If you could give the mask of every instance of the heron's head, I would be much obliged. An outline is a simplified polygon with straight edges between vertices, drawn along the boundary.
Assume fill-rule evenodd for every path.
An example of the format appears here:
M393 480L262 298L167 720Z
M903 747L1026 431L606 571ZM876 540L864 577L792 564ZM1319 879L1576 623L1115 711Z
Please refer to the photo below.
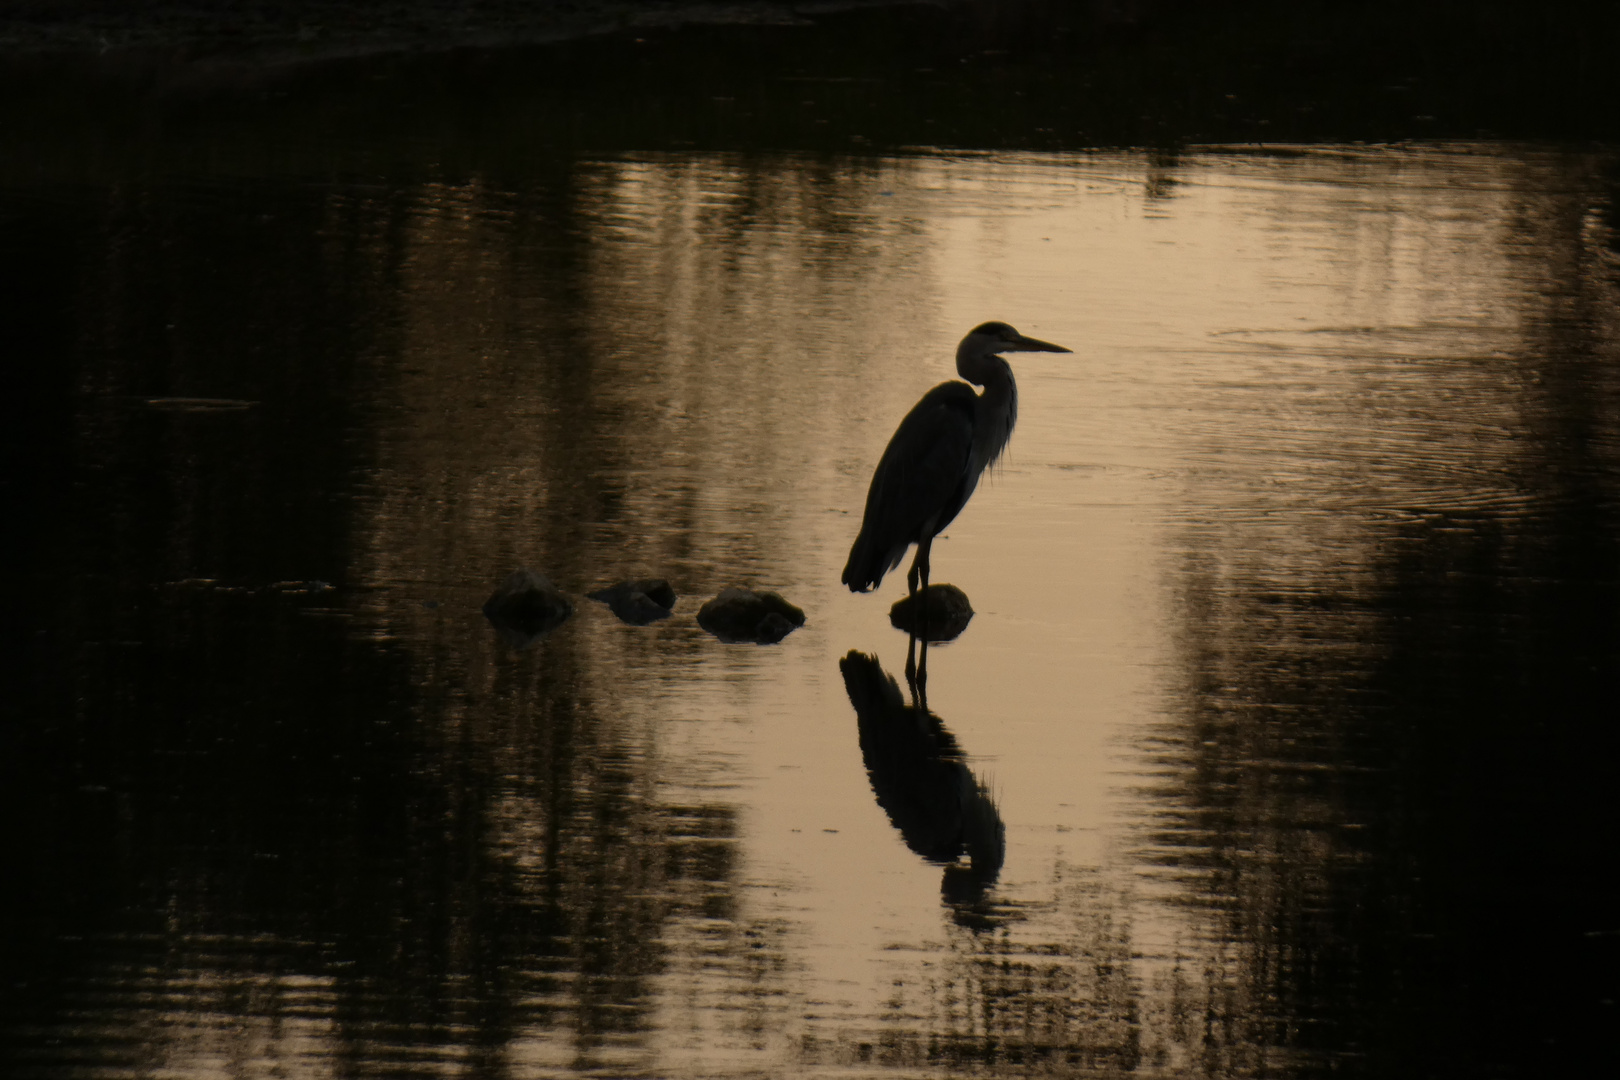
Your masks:
M1011 326L1003 322L991 321L976 326L963 340L959 350L978 355L985 355L1009 352L1050 352L1067 353L1072 351L1056 344L1024 336Z

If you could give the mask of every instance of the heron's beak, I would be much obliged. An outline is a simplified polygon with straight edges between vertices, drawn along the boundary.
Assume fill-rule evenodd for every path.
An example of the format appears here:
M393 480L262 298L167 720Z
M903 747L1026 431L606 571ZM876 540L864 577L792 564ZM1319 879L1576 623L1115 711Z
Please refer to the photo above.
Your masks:
M1070 353L1072 350L1056 344L1020 335L1016 341L1003 351L1011 351L1030 352L1034 351L1045 352Z

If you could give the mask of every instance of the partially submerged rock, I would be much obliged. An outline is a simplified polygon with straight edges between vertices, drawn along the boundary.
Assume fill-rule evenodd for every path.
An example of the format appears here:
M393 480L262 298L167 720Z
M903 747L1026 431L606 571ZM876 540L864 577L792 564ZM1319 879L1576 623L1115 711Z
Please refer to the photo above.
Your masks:
M482 611L504 640L516 648L526 647L546 637L572 615L572 604L548 579L526 568L513 572L483 605Z
M804 612L774 592L727 587L700 609L697 619L700 626L724 642L736 643L775 644L806 622Z
M643 626L670 616L677 597L669 583L663 579L643 579L622 582L589 594L589 598L605 603L621 621L634 626Z
M964 631L975 614L965 593L954 585L936 584L894 603L890 612L891 626L931 642L951 642Z

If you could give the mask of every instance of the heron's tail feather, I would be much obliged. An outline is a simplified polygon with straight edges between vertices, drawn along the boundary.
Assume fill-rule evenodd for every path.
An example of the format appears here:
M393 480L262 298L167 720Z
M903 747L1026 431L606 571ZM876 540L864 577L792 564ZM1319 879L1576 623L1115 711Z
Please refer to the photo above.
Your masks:
M903 557L905 548L901 547L898 553L884 550L870 538L868 530L863 528L853 545L841 579L853 592L863 592L877 587L888 572L896 567Z

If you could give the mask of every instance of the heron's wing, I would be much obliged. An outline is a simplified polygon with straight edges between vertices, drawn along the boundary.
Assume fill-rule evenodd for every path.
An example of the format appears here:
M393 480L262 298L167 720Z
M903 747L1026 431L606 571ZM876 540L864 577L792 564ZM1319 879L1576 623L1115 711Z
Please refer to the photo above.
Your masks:
M927 529L930 536L951 519L962 504L961 492L969 470L977 396L965 382L946 382L929 391L904 418L889 443L875 471L867 499L861 532L854 543L843 579L853 590L874 586L903 559L907 546L921 539Z
M929 391L903 419L878 464L867 503L867 518L872 518L875 502L884 522L910 528L909 542L919 539L923 527L951 509L966 476L970 462L977 396L965 382L946 382Z

